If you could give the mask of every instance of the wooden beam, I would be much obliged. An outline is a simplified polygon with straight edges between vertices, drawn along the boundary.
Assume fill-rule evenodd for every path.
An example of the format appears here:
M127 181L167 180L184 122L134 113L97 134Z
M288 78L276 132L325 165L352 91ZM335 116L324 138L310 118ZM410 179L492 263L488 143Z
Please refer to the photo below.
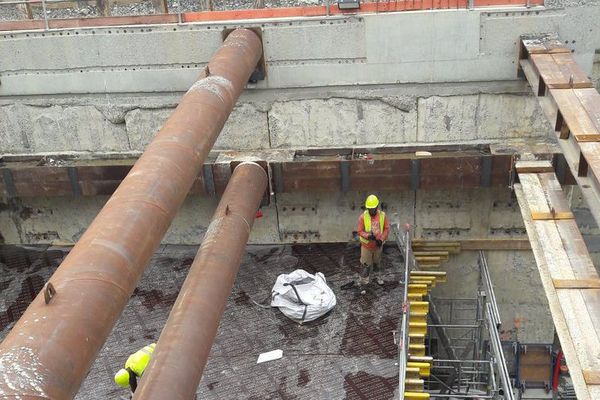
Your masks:
M584 369L583 374L585 380L588 385L600 385L600 371L595 371L585 370Z
M542 160L530 161L520 160L515 163L515 168L518 173L528 173L549 172L554 172L554 168L550 160Z
M558 212L551 210L550 212L546 212L532 211L531 214L531 218L534 220L559 220L574 219L574 214L571 212Z
M510 239L478 239L464 240L460 241L461 250L469 251L490 250L492 251L497 250L499 251L504 250L531 250L529 239Z
M556 289L600 289L600 279L553 279L553 284Z
M565 211L568 203L554 174L545 173L533 174L519 174L520 184L515 184L515 191L531 244L557 333L570 369L571 376L578 400L591 400L600 399L600 388L595 371L600 371L600 359L597 355L600 351L600 289L596 288L600 280L576 223L573 219L559 220L535 220L531 218L532 210L549 213L553 210Z

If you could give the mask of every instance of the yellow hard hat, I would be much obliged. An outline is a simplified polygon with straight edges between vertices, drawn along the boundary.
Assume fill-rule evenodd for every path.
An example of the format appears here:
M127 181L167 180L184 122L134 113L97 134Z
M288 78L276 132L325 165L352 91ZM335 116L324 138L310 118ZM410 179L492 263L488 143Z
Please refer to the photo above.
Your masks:
M115 383L120 386L125 388L129 387L129 373L126 369L121 369L115 374L114 379Z
M369 209L377 208L378 204L379 206L379 201L377 197L374 195L369 195L366 200L365 205L366 208Z

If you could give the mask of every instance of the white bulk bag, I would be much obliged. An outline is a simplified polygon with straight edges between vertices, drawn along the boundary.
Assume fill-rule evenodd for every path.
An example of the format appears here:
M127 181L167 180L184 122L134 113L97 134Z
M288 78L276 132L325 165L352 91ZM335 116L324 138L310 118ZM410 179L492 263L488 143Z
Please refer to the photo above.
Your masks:
M278 307L283 314L296 322L301 323L314 320L330 311L336 304L336 297L332 290L327 286L325 276L319 272L314 275L310 274L302 269L298 269L289 274L285 274L279 275L272 290L271 301L271 307Z

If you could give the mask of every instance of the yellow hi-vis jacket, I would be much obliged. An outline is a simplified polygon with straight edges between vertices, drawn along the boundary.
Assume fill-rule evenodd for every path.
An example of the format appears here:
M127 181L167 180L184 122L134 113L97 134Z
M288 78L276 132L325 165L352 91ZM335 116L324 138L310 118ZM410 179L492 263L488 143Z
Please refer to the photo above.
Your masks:
M125 365L125 369L129 369L135 373L139 377L141 377L151 358L155 348L156 344L153 343L139 350L135 353L129 356L127 360Z
M371 232L371 217L367 209L363 214L364 226L365 233L366 232ZM381 231L383 232L384 228L385 218L385 214L383 211L379 211L379 226ZM368 239L364 238L361 236L359 236L359 240L363 243L367 244L370 242Z

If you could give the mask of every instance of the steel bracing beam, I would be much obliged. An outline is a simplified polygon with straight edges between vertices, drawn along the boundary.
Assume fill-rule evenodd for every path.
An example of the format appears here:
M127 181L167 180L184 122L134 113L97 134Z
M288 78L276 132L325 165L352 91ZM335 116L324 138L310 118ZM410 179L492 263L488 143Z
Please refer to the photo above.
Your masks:
M194 398L199 383L224 309L235 280L255 216L266 189L268 180L265 170L259 164L246 162L237 166L215 212L196 256L159 339L153 358L142 378L140 386L134 395L134 400L166 399L185 400Z

